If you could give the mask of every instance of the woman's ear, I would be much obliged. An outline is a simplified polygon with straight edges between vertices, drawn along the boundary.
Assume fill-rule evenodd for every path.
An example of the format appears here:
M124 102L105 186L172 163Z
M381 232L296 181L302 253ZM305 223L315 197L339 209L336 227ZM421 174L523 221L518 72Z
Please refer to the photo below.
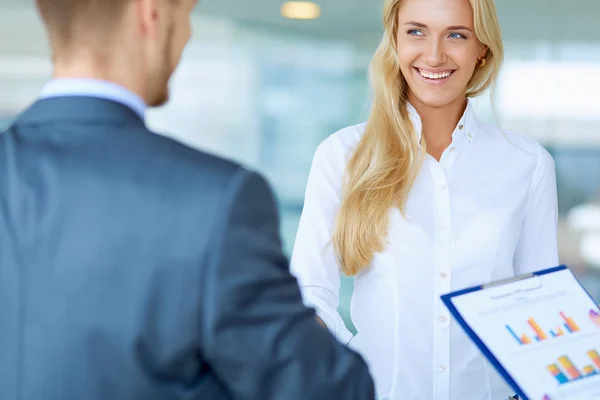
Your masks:
M483 45L483 47L480 53L478 58L479 60L483 59L488 55L489 49L487 46Z

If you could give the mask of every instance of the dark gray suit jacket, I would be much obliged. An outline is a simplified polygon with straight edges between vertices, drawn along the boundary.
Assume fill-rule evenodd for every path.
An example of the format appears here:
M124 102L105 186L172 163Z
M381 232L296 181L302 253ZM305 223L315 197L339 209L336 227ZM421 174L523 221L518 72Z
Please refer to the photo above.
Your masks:
M250 399L263 400L374 399L373 383L361 358L340 344L314 321L314 312L302 306L300 292L281 251L276 205L268 184L259 176L235 164L192 149L149 131L135 112L116 102L88 97L65 97L37 101L0 138L0 400Z

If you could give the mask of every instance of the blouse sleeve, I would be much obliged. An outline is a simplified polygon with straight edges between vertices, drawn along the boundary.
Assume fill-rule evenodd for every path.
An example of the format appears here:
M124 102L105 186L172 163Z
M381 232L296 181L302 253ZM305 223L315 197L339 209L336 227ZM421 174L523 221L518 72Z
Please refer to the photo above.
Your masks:
M338 260L331 241L335 221L340 203L340 195L346 163L345 149L342 143L330 137L318 147L314 156L306 188L304 205L291 259L291 270L298 280L305 304L315 308L317 315L321 318L328 328L342 343L347 344L353 335L346 327L338 311L341 272Z
M523 274L557 266L559 265L557 240L558 208L555 163L552 156L540 145L538 148L537 161L525 207L521 234L514 257L514 265L516 274Z

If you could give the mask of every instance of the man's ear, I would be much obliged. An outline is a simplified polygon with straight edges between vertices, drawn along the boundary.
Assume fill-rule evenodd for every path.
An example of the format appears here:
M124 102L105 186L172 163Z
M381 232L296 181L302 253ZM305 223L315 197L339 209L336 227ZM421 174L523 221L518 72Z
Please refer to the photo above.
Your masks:
M137 17L138 25L141 33L153 39L157 39L159 35L159 31L158 27L159 23L160 7L158 0L134 0L134 11Z

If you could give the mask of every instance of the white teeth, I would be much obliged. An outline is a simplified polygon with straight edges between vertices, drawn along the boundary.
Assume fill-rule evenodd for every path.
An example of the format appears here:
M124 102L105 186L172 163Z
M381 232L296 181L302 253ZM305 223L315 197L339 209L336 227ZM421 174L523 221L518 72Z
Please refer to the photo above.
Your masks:
M444 79L451 75L452 71L448 71L440 73L433 73L425 71L418 69L419 73L424 77L430 79Z

